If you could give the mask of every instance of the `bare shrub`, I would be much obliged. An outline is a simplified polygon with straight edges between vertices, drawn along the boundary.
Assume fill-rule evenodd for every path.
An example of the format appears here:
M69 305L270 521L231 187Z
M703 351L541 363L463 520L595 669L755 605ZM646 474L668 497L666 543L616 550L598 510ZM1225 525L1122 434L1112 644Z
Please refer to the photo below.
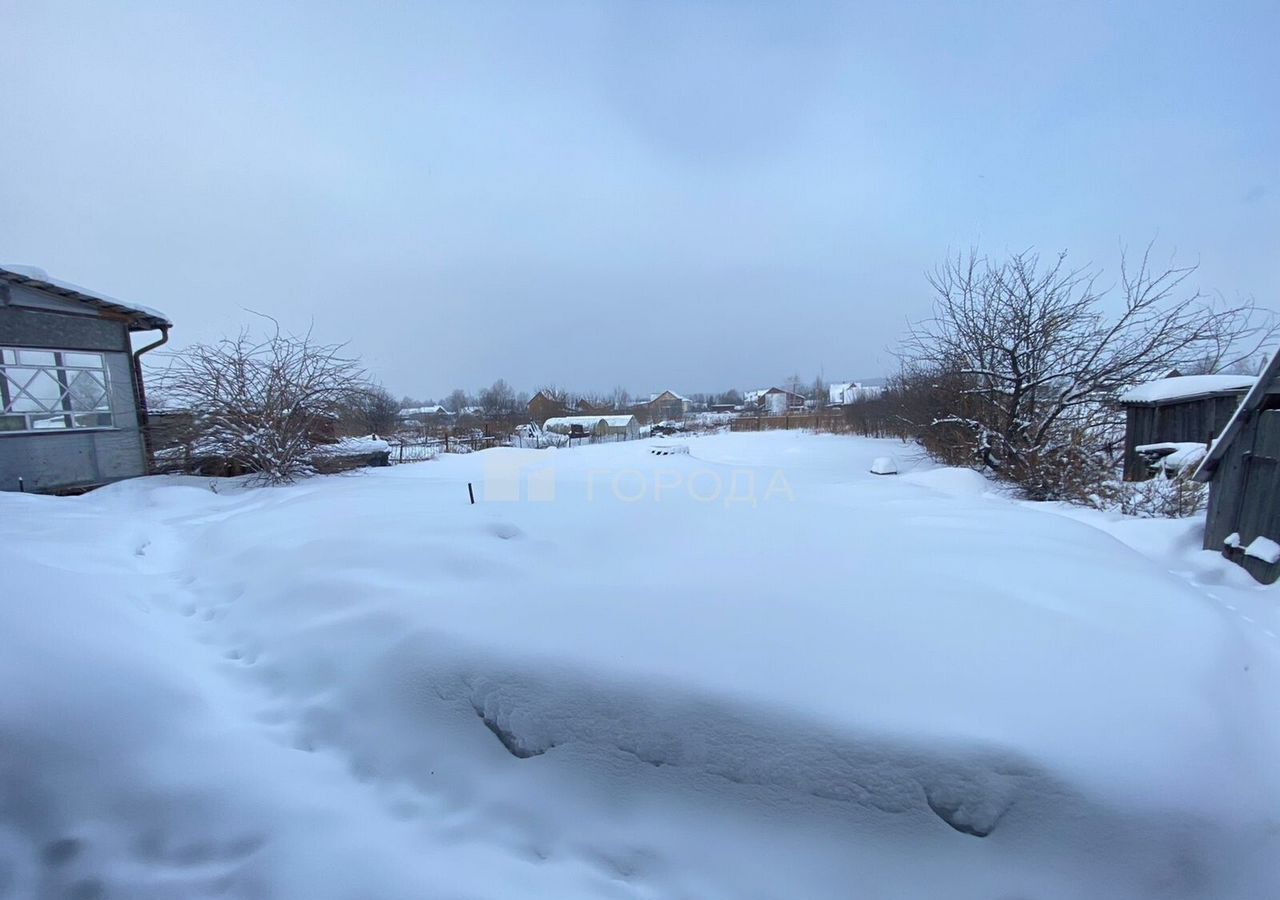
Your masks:
M172 356L166 371L159 378L160 391L166 405L190 411L194 455L225 460L235 469L256 473L269 483L289 482L308 471L308 459L315 446L331 431L335 418L364 379L358 362L343 355L343 346L317 344L308 333L298 336L281 333L278 327L267 337L258 339L246 331L212 344L195 344Z
M981 257L974 251L946 262L929 277L935 294L933 317L912 327L902 346L901 415L914 423L921 444L940 461L982 467L1017 485L1032 499L1085 499L1111 476L1124 422L1114 398L1122 388L1183 368L1220 370L1250 358L1275 332L1274 320L1247 301L1233 306L1210 301L1186 286L1194 267L1153 268L1150 246L1134 264L1122 255L1119 286L1102 289L1099 270L1067 267L1064 254L1045 264L1034 252L1017 253L1002 261Z

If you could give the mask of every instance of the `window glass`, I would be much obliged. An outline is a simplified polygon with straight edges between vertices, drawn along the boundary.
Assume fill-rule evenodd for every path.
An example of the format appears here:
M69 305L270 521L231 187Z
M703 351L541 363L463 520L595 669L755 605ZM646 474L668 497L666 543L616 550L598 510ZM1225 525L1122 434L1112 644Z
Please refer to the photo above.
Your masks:
M42 350L18 350L18 362L23 365L52 366L55 364L55 355L54 351Z
M110 384L103 354L77 351L35 350L20 348L0 348L0 431L39 431L112 427L113 421L110 399Z
M83 353L65 352L62 354L64 367L87 368L102 370L103 366L103 359L100 354L92 353Z
M68 427L68 417L64 415L44 414L33 414L28 417L34 430L51 430L64 429Z

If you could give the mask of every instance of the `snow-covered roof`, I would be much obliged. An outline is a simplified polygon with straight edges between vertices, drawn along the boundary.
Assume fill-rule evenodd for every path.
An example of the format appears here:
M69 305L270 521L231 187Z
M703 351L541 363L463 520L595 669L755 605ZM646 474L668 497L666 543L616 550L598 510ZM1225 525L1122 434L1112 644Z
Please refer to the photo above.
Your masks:
M143 305L125 302L71 283L52 278L44 270L35 267L7 264L0 264L0 281L26 285L101 309L130 317L129 330L140 331L171 327L173 323L164 313Z
M625 427L630 423L635 421L635 416L627 414L619 415L586 415L555 417L547 419L543 424L543 429L549 429L555 427L569 427L576 425L587 427L594 427L603 420L609 427Z
M760 397L770 394L785 394L795 397L803 397L803 395L796 392L775 386L775 387L744 392L744 402L758 401Z
M371 435L363 437L346 437L332 444L325 444L317 445L312 451L315 456L349 456L362 455L391 450L388 442Z
M402 417L406 417L416 415L447 415L448 411L442 406L437 404L437 405L401 409L398 414Z
M691 402L688 398L681 395L674 391L667 390L666 390L650 394L647 402L652 402L663 396L664 394L668 394L675 399L684 402ZM641 401L642 403L647 401Z
M1126 404L1154 404L1188 400L1223 392L1245 392L1257 382L1256 376L1246 375L1194 375L1164 378L1131 387L1119 396L1120 402Z

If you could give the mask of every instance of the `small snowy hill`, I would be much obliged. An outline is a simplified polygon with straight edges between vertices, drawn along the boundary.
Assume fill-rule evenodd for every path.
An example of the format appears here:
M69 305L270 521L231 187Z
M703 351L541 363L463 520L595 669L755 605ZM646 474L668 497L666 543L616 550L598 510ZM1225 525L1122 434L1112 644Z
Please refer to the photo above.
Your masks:
M1008 501L972 472L930 468L899 443L765 432L689 439L689 455L653 456L644 441L558 450L497 450L267 490L181 478L143 479L72 499L0 495L0 636L0 897L581 898L1257 898L1280 895L1280 652L1272 596L1212 554L1195 552L1187 523L1141 523ZM870 475L873 459L896 455L902 475Z

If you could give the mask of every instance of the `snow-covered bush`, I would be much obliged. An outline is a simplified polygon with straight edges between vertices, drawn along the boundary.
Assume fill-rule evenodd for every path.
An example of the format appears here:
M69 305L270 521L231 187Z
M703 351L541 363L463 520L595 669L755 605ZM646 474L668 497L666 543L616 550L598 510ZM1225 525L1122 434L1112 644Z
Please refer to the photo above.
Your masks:
M1274 318L1258 311L1251 302L1220 308L1185 286L1195 267L1152 268L1149 246L1136 266L1121 259L1118 304L1099 286L1100 271L1068 268L1062 255L1046 265L1031 251L994 261L972 252L944 263L929 279L935 293L934 316L913 326L900 351L903 364L900 416L913 424L924 449L944 463L976 466L1018 486L1027 498L1079 500L1091 496L1110 475L1124 418L1114 400L1120 388L1163 375L1174 368L1220 368L1253 355L1275 332Z
M281 333L277 327L269 337L258 339L246 331L213 344L195 344L174 355L158 381L164 405L190 412L189 456L201 459L215 458L229 469L255 473L269 483L288 482L310 470L309 461L317 445L333 439L331 433L338 413L363 386L363 371L355 360L342 356L342 346L317 344L309 333L299 336Z
M1208 486L1192 479L1193 467L1189 467L1168 477L1158 476L1144 481L1132 482L1114 482L1110 490L1099 496L1107 497L1101 505L1117 508L1124 514L1145 518L1178 518L1192 516L1204 510L1208 501Z

